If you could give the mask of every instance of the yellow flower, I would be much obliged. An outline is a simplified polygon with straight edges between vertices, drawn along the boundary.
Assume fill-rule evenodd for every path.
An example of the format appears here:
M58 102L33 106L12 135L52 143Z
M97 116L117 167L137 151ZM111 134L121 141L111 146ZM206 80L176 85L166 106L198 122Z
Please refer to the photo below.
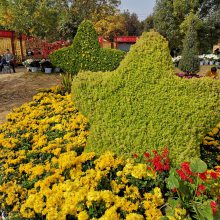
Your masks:
M134 213L129 213L131 214L126 215L126 220L144 220L144 217L142 215Z
M89 219L89 216L86 211L83 211L79 213L77 217L78 217L78 220L85 220Z

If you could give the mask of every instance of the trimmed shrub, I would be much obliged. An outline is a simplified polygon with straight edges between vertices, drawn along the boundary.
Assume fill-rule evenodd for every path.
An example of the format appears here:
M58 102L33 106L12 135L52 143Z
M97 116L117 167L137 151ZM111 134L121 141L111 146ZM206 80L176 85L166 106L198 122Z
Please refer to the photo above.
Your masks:
M198 45L198 38L197 31L192 23L189 28L187 32L184 40L183 45L182 59L180 60L179 67L182 71L187 72L195 73L199 71L199 61L198 54L199 56Z
M167 41L158 33L154 32L144 33L144 34L132 48L117 70L106 74L102 72L97 73L87 72L81 73L74 77L72 88L72 95L74 102L80 110L88 117L91 124L90 133L87 144L86 151L94 151L100 154L110 149L116 153L125 157L129 157L133 153L142 153L146 148L151 150L155 149L159 150L165 146L168 146L173 162L180 162L191 158L200 156L200 145L202 138L208 130L216 125L220 118L220 82L209 78L194 78L189 80L175 76L172 61L170 56Z
M75 74L83 70L88 70L96 72L97 71L111 71L117 68L120 63L120 61L124 58L125 52L118 50L105 49L101 49L98 40L98 36L91 22L89 21L83 21L79 27L76 35L71 46L56 51L50 55L50 59L55 66L59 67L66 72L70 73Z

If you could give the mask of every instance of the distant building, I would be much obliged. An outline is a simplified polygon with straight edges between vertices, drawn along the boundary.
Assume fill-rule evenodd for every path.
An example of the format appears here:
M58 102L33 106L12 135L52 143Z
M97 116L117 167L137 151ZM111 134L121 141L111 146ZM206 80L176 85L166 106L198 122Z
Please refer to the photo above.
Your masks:
M127 52L130 50L131 45L135 44L138 38L139 37L133 36L119 36L114 38L114 42L107 41L107 40L103 38L105 37L99 37L99 42L102 48L112 48L121 50Z
M115 37L114 41L116 49L119 49L124 51L127 52L129 51L131 46L136 43L136 42L138 38L137 36L121 36L119 37Z

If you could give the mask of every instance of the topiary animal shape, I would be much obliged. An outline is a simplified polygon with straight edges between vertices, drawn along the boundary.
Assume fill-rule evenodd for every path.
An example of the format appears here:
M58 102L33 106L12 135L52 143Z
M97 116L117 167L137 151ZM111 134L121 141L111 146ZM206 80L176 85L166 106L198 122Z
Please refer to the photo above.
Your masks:
M82 70L99 71L110 71L116 69L120 63L120 61L124 58L125 52L117 50L109 49L104 49L100 47L98 40L98 36L91 22L85 19L78 28L76 36L74 38L72 45L66 48L61 49L56 51L49 56L53 64L61 68L65 71L70 73L75 74Z
M90 72L82 73L75 77L73 82L72 89L73 100L79 108L89 119L91 126L86 151L94 151L100 154L107 150L111 150L118 154L126 157L130 157L135 153L142 153L146 151L155 149L160 150L166 146L169 148L172 160L176 163L200 156L200 145L202 138L220 119L220 85L219 81L208 78L197 79L183 79L175 76L172 61L169 52L167 41L157 32L144 33L132 48L116 71L110 72L108 74L100 72L95 74Z

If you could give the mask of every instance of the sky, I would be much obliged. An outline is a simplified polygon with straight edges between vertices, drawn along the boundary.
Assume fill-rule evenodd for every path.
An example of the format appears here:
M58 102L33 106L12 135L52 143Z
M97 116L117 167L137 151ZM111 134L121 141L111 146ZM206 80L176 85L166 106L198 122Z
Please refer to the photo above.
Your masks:
M149 15L153 12L153 8L156 0L121 0L120 10L123 12L123 11L128 9L131 13L136 13L138 16L139 20L143 20Z

